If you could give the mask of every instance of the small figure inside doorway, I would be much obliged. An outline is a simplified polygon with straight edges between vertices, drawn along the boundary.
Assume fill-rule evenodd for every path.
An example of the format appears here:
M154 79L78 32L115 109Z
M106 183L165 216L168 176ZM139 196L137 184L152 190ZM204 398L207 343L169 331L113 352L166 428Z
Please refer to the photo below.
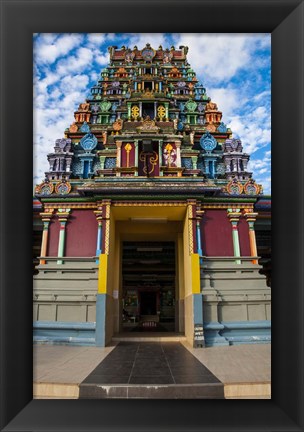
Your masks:
M132 316L132 315L128 313L124 308L123 311L123 321L126 322L131 322L133 317Z

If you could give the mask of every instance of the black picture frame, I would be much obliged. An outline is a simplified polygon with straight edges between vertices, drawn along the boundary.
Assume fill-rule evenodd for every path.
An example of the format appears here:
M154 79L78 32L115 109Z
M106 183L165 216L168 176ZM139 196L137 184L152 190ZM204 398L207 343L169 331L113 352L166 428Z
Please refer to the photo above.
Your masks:
M276 0L254 1L250 0L174 1L95 1L1 0L1 171L1 358L1 406L1 431L60 431L64 430L83 431L97 430L108 431L198 431L273 430L303 431L303 177L303 66L304 62L303 25L304 9L303 0ZM225 32L242 33L270 32L272 36L272 89L273 255L273 276L272 385L272 400L164 400L32 400L32 191L32 34L38 32L136 32L177 32L197 33Z

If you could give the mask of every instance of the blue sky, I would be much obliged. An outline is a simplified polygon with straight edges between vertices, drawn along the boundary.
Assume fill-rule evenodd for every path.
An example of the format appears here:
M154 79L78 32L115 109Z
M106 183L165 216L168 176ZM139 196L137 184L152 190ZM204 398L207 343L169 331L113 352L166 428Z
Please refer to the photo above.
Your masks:
M271 34L122 34L85 34L81 33L65 34L43 34L34 34L34 157L34 184L40 183L44 178L44 172L48 170L47 154L53 151L55 140L63 137L64 131L74 120L74 112L80 103L84 102L90 91L91 86L97 82L101 71L109 63L108 46L112 45L143 48L149 42L154 49L161 45L165 48L184 46L189 46L188 61L205 87L208 95L223 113L223 121L233 131L233 136L242 140L244 151L251 155L249 166L255 180L263 185L265 194L270 194L271 180Z

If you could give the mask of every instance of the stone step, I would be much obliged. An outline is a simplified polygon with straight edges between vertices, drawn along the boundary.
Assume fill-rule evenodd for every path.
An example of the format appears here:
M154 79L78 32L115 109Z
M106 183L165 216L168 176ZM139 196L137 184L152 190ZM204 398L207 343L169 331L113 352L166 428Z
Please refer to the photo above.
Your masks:
M205 399L224 399L224 385L221 383L207 383L205 384L190 384L160 385L156 384L152 385L121 385L91 384L80 384L79 389L79 399L116 399L120 398L127 399Z
M166 334L158 332L150 332L135 334L130 332L128 333L124 333L112 336L112 342L177 342L186 341L186 336L183 334Z
M94 389L95 385L81 385L81 396L80 393L80 384L42 383L34 383L33 388L33 399L68 399L89 398L88 393L95 394L95 398L99 394L98 398L103 399L105 391L107 394L106 398L114 398L113 394L120 392L126 392L126 390L113 390L114 387L126 387L124 386L96 385L103 388ZM252 383L232 383L224 384L224 399L271 399L271 383L254 382ZM161 398L167 398L163 395L166 391L160 388L169 387L170 398L179 397L177 388L172 390L173 387L179 387L180 394L183 392L182 398L187 398L188 393L186 388L190 385L182 385L170 386L158 385L140 386L126 386L133 389L127 392L129 395L139 391L140 387L153 388L157 388L154 393L162 394ZM204 391L206 395L208 385L198 385L192 384L191 387L201 387L195 390L196 395L190 397L192 398L204 398ZM212 384L209 384L209 398L216 398L216 388L211 389ZM150 390L149 399L151 396L153 390ZM212 390L214 393L212 396ZM94 398L92 395L90 398Z

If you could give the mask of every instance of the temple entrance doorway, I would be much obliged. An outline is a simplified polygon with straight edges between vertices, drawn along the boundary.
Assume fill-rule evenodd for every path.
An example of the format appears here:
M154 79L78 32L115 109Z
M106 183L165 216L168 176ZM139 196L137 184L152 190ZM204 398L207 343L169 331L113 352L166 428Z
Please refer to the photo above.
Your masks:
M139 241L133 242L127 241L122 243L122 325L123 331L134 332L156 331L159 332L175 332L175 304L176 298L175 294L176 282L176 257L175 242L165 241Z

